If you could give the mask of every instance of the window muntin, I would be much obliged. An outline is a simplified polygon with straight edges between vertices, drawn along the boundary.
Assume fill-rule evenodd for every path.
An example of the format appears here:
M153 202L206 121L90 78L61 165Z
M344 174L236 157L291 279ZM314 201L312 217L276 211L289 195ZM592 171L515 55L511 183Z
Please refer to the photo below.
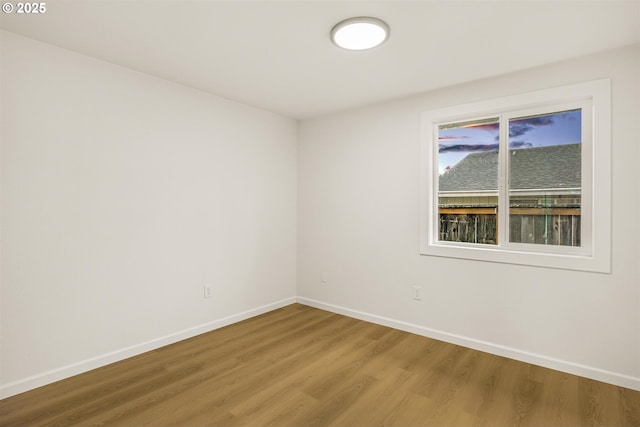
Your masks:
M610 272L611 264L611 133L611 118L610 79L600 80L422 112L422 125L420 250L420 254L600 272ZM555 114L567 114L579 110L580 138L580 186L570 191L566 188L559 190L547 189L535 197L526 189L516 188L509 179L510 170L509 157L514 151L527 148L518 146L517 125L526 124L526 119L538 116L542 119ZM468 198L440 184L441 177L454 168L448 164L440 163L441 149L455 143L449 129L476 127L494 122L498 118L498 189L489 194L485 191L467 192ZM453 214L448 208L456 203L485 208L472 213L490 215L495 208L496 228L496 243L454 236L441 229L441 214ZM558 214L574 218L561 218L554 225L564 228L562 233L571 236L562 241L553 240L553 233L540 233L541 239L531 238L530 233L522 230L522 218L516 217L525 213ZM554 212L534 212L525 210L548 208L555 203ZM546 227L554 228L553 215L548 215ZM467 145L472 146L471 138L458 138ZM455 149L445 148L444 153L473 147L459 147ZM510 120L513 124L510 138L509 126ZM551 145L572 145L567 139L564 144Z

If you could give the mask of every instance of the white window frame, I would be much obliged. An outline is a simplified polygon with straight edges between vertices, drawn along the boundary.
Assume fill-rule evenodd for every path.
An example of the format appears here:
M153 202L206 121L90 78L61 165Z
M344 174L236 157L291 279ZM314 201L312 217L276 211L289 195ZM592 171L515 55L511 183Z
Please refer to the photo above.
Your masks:
M424 255L449 257L475 260L607 273L611 271L611 79L601 79L594 81L422 112L421 117L421 140L420 253ZM443 123L462 122L490 117L501 117L505 120L530 115L556 112L576 108L582 108L582 131L581 246L577 247L520 243L513 243L503 238L495 245L445 241L438 240L438 181L439 173L437 164L438 148L438 126ZM508 126L504 125L501 126L498 197L500 217L508 219L508 190L506 186L508 145ZM509 225L507 220L498 221L498 236L508 236Z

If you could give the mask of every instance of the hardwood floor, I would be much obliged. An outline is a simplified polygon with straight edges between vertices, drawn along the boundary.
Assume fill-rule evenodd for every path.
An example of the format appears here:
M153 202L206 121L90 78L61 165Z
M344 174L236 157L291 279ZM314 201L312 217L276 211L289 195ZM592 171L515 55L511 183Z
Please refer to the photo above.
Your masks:
M0 401L0 426L72 425L173 426L570 426L640 426L640 392L635 391L527 364L300 305L294 304L281 309L114 364Z

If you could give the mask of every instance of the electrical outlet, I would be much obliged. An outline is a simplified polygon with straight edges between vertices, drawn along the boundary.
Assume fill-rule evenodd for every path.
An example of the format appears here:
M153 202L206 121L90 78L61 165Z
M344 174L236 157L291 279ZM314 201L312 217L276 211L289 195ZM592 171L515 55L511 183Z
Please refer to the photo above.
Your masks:
M212 298L213 294L213 285L211 284L205 284L204 287L204 298Z
M417 285L413 285L412 287L413 291L413 299L416 300L422 300L422 287Z

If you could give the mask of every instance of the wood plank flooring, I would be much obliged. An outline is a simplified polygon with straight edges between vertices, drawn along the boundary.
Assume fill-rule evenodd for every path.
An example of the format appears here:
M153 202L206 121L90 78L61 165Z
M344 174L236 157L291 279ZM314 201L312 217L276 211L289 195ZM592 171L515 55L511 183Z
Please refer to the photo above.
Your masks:
M438 341L297 304L293 305L120 362L0 401L0 426L60 426L81 425L146 426L543 426L640 426L640 392L618 387Z

